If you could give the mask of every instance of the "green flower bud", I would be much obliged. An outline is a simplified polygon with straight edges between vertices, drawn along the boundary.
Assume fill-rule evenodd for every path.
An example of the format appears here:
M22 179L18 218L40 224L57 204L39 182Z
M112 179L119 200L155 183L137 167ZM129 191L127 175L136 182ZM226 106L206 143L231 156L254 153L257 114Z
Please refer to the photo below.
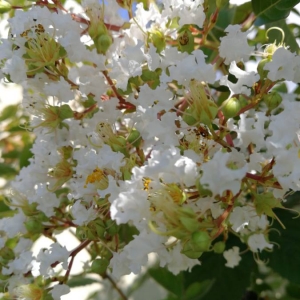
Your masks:
M96 259L92 262L91 269L92 272L96 273L101 275L101 274L105 273L109 265L110 261L108 259L104 258L99 258L101 259Z
M196 232L193 232L191 240L193 244L194 242L195 248L196 250L202 252L209 251L209 250L211 243L211 238L207 232L205 231L200 231Z
M41 222L38 221L34 218L27 218L29 219L25 222L24 223L26 228L29 233L40 233L42 232L44 227L43 226L41 223Z
M201 256L203 252L196 250L194 243L190 242L192 241L187 241L184 245L182 250L181 253L182 253L188 257L192 259L196 259L200 257Z
M11 9L11 4L5 1L1 0L0 1L0 14L3 14L9 12Z
M242 107L240 102L238 98L233 97L228 100L226 100L224 106L222 107L222 111L224 115L227 119L232 118L237 115L237 114L241 109Z
M15 257L14 251L11 249L7 247L5 247L1 249L0 254L1 258L6 261L13 260Z
M96 49L97 49L97 53L101 54L105 54L113 42L113 41L112 37L108 34L105 34L98 36L94 41Z
M225 242L221 241L218 242L213 245L213 248L214 252L220 254L224 252L226 246Z
M191 239L184 243L184 244L183 248L181 252L187 256L187 257L195 259L201 256L203 252L208 251L210 247L211 243L211 238L207 232L205 231L197 231L199 232L194 232L191 237Z
M282 100L282 98L280 94L276 91L273 91L268 94L263 96L263 100L266 104L269 110L272 110L276 108L281 104Z

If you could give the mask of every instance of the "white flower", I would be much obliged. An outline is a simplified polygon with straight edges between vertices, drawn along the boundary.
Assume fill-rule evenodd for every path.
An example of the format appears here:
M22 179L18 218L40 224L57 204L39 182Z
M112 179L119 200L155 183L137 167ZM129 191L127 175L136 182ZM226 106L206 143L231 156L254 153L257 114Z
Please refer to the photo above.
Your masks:
M70 291L70 287L64 284L57 284L59 285L55 285L52 289L51 292L50 292L54 300L60 300L61 298L61 296L68 294Z
M270 62L265 65L264 70L268 70L268 78L273 81L279 80L282 79L289 80L293 80L295 75L295 61L296 55L292 53L288 50L283 47L279 47L274 53L272 57L272 61Z
M234 246L233 248L226 251L224 251L223 255L224 257L227 261L225 265L226 266L230 268L234 268L234 267L238 266L241 259L240 255L239 254L239 247Z
M250 236L247 242L249 246L251 251L256 252L261 251L266 248L272 249L273 247L273 245L267 242L265 236L261 233L259 234L254 234Z
M247 40L247 32L241 32L241 25L230 25L224 30L229 34L226 36L221 38L221 43L219 48L219 52L221 57L225 58L225 63L228 64L233 61L238 62L242 60L246 62L254 49L254 47L249 47Z
M229 80L228 79L228 75L224 76L220 81L220 84L228 86L231 92L231 95L241 93L249 96L250 95L253 84L259 80L259 75L252 71L250 72L245 71L241 69L237 66L235 61L232 61L230 65L229 72L235 76L238 80L235 84Z
M76 201L74 205L72 206L71 211L74 218L73 223L80 226L84 225L93 220L97 217L97 213L92 206L88 209L79 201Z
M241 181L244 177L247 171L247 165L245 164L242 168L234 170L230 169L226 166L229 161L230 157L230 153L225 153L218 151L211 160L206 163L202 165L203 174L200 180L201 184L206 185L212 191L214 195L221 194L227 190L231 190L234 195L237 194L240 189Z

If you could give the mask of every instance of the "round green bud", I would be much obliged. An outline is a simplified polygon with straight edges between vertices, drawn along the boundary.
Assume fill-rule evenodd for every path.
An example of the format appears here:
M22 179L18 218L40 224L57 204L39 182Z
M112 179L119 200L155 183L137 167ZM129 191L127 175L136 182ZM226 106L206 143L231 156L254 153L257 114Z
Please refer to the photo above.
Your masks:
M111 45L113 41L111 36L108 34L104 34L102 35L101 35L94 40L95 45L98 53L101 54L105 54Z
M190 241L189 241L185 243L181 252L182 253L188 257L192 259L196 259L200 257L201 256L203 252L196 250L194 244Z
M213 251L216 253L220 254L224 252L226 246L225 242L221 241L218 242L213 245Z
M273 91L268 94L263 96L263 100L266 104L269 110L272 110L276 108L281 104L282 100L282 98L280 94L276 91Z
M105 273L109 265L110 261L108 259L104 258L99 258L101 259L96 259L92 262L91 269L92 272L96 273L101 275L101 274Z
M44 227L43 226L41 222L33 218L29 218L26 222L24 222L26 228L28 232L33 233L40 233L42 232Z
M226 100L226 102L222 108L222 111L224 115L227 119L232 118L237 115L240 110L241 110L242 106L238 98L233 97L228 100Z
M205 231L197 231L199 232L194 232L192 235L191 241L193 242L195 246L197 251L206 252L204 251L209 251L209 250L211 243L211 238L207 232Z
M11 9L11 4L3 0L0 0L0 14L3 14L9 12Z
M5 247L1 249L0 254L1 258L6 261L13 260L15 257L14 251L8 247Z

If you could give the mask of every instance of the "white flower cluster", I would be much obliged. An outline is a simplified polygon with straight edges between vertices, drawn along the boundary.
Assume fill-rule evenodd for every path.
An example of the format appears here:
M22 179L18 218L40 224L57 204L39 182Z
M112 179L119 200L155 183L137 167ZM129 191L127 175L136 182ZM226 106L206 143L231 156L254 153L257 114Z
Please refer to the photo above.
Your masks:
M300 104L291 96L279 94L272 89L276 83L285 79L299 82L300 58L281 45L273 45L273 51L265 52L257 72L245 72L236 63L250 59L253 49L247 45L247 34L237 24L226 29L227 34L215 47L222 60L223 70L229 64L229 72L236 77L235 83L226 74L217 82L217 69L208 61L201 48L207 45L194 39L207 24L202 1L188 1L172 0L164 1L162 10L151 3L146 11L140 2L127 24L116 13L119 1L108 1L104 8L98 1L88 0L82 2L82 15L68 14L59 7L33 7L27 11L16 11L15 16L9 20L10 34L0 45L1 77L23 86L23 106L32 117L29 126L36 135L29 167L24 167L12 184L11 207L15 209L15 215L0 220L1 236L0 249L8 248L8 241L17 237L12 253L2 264L2 274L12 295L39 293L35 278L44 278L47 286L56 275L54 268L60 262L67 275L51 293L55 300L70 289L65 285L71 267L69 257L73 259L77 251L70 252L56 242L34 257L30 249L34 240L41 235L52 237L58 231L75 228L77 237L105 267L98 273L110 272L117 277L133 272L138 274L147 263L149 253L156 253L161 267L166 267L175 274L199 264L201 253L214 250L217 255L224 253L228 267L235 267L240 262L239 247L225 250L229 232L239 236L247 249L255 253L274 248L268 237L270 223L267 217L274 217L273 208L280 207L285 193L300 190L300 146L298 135L300 120ZM227 100L220 104L222 92L218 91L218 83L228 88ZM91 268L95 272L95 264L91 261Z

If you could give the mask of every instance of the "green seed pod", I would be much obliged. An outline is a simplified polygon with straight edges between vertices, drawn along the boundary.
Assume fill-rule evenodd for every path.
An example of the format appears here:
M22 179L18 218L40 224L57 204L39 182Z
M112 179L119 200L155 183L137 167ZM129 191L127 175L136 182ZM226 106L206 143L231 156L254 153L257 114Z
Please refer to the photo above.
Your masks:
M263 100L266 104L269 110L272 110L276 108L281 104L282 100L282 98L280 94L276 91L273 91L268 94L263 96Z
M224 101L226 102L222 108L222 111L224 115L227 119L232 118L237 115L237 114L240 110L242 107L240 102L238 98L233 97L228 100Z

